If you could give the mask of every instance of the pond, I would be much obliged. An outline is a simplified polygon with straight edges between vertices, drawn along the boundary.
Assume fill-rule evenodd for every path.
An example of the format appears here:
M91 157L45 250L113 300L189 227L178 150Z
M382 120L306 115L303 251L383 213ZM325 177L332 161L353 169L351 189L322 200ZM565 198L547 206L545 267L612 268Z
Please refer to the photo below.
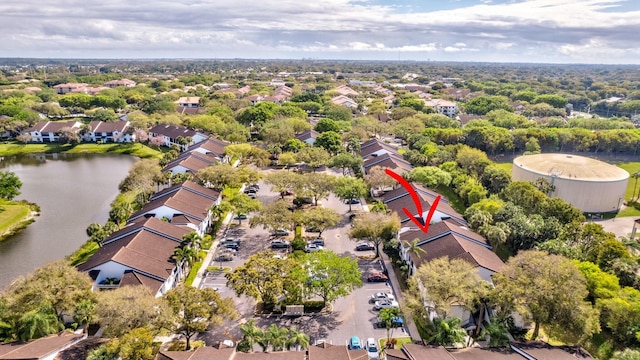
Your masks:
M48 262L63 258L76 250L88 239L85 230L89 224L96 222L103 224L107 221L111 203L119 193L118 185L126 176L131 165L139 159L125 155L82 154L32 154L0 158L0 170L14 172L22 181L21 195L15 199L23 199L38 204L41 209L41 215L24 230L0 243L0 289L4 288L20 275L25 275Z

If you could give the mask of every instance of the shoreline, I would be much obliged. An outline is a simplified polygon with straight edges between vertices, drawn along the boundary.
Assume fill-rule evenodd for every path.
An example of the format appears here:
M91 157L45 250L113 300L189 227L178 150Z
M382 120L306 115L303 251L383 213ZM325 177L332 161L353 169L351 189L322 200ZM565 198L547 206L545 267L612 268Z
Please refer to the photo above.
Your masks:
M47 144L34 143L22 144L14 142L5 142L0 144L0 157L9 156L16 156L30 154L76 153L89 154L118 154L135 156L139 158L147 158L160 157L162 152L149 147L140 143L123 144L117 143L100 144L90 143L82 143L74 145L64 145L56 143L45 143ZM38 205L25 200L19 201L11 201L7 200L1 205L22 205L27 206L29 210L26 215L7 225L5 230L0 233L0 243L23 230L29 225L36 221L36 217L40 215L40 209ZM74 253L80 250L79 248Z
M15 142L6 141L0 144L0 157L30 154L35 154L72 153L95 154L116 154L131 155L140 158L160 158L162 154L162 150L155 149L140 143L107 143L103 144L89 143L81 143L73 145L54 143L26 143L26 144Z
M29 225L34 222L36 217L40 215L40 209L38 205L34 203L31 203L25 200L20 201L8 201L0 205L0 206L4 206L8 205L13 206L26 206L29 210L26 215L8 225L6 229L0 235L0 242L4 241L23 230Z

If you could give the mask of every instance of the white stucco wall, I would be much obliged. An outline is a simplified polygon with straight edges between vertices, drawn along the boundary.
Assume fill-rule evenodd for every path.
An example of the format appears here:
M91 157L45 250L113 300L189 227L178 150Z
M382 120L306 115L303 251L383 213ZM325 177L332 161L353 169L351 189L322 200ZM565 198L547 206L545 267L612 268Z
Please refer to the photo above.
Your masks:
M91 270L100 270L100 273L96 279L95 284L98 284L107 278L114 278L121 279L125 271L126 270L130 270L130 268L118 263L110 261L95 267Z
M187 172L188 170L187 168L181 165L177 165L175 166L167 169L170 171L174 174L182 174Z
M628 182L628 178L624 179L611 181L603 180L598 181L571 179L559 177L554 177L548 174L542 174L514 164L512 171L512 177L514 181L534 181L539 178L545 178L557 188L551 195L561 198L587 213L613 212L618 211L624 200L624 196Z

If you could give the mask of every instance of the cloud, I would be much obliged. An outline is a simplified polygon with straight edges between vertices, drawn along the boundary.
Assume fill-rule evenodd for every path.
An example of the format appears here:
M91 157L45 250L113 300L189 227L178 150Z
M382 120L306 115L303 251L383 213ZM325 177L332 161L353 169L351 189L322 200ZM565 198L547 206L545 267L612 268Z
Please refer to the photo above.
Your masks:
M122 0L103 2L72 0L59 0L54 3L37 0L5 0L0 3L0 31L3 35L3 56L113 57L294 57L360 58L366 54L379 59L396 59L399 52L416 55L425 54L441 60L466 60L489 61L537 61L527 54L535 54L545 61L564 62L600 62L592 53L615 52L619 56L606 61L638 62L636 48L640 48L640 11L633 3L622 0L530 0L502 2L482 0L469 7L465 2L451 2L448 10L406 12L412 6L406 1L379 0L375 6L370 0L326 0L313 2L293 0L180 0L166 1L138 0L134 2Z

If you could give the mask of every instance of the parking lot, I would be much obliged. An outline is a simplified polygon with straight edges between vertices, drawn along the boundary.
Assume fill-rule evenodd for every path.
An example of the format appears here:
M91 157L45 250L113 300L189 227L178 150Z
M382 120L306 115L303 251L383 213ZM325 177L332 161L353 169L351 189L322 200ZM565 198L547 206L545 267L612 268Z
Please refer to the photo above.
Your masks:
M335 301L330 312L295 317L275 316L255 316L253 312L255 303L252 299L244 297L238 298L226 285L226 280L222 271L209 271L201 284L202 287L216 288L222 296L229 296L233 298L241 315L241 320L227 323L220 328L215 328L203 336L208 341L219 341L224 339L239 340L242 335L236 325L254 317L256 324L265 328L273 323L288 327L294 327L310 336L312 344L322 340L334 344L345 344L352 335L365 339L371 337L378 339L386 336L386 329L375 328L378 311L373 310L374 303L370 301L372 294L379 292L392 292L391 288L386 282L367 283L367 276L372 273L383 271L381 261L373 259L374 251L355 251L356 242L349 239L348 234L350 226L348 210L349 206L331 194L328 199L321 199L322 206L331 207L344 216L339 226L325 230L322 235L325 240L325 249L334 251L341 256L357 257L360 270L362 274L363 286L354 290L351 294ZM232 220L231 224L218 240L231 237L239 239L240 245L238 250L230 261L216 261L215 255L210 267L227 267L234 268L242 264L250 256L259 251L271 248L271 237L269 231L260 227L251 229L245 219L240 225L237 220ZM261 182L256 198L264 204L280 199L279 193L271 192L268 185ZM356 211L362 211L362 204L353 204L352 209ZM393 336L403 336L403 329L395 329ZM294 235L289 235L289 240Z

